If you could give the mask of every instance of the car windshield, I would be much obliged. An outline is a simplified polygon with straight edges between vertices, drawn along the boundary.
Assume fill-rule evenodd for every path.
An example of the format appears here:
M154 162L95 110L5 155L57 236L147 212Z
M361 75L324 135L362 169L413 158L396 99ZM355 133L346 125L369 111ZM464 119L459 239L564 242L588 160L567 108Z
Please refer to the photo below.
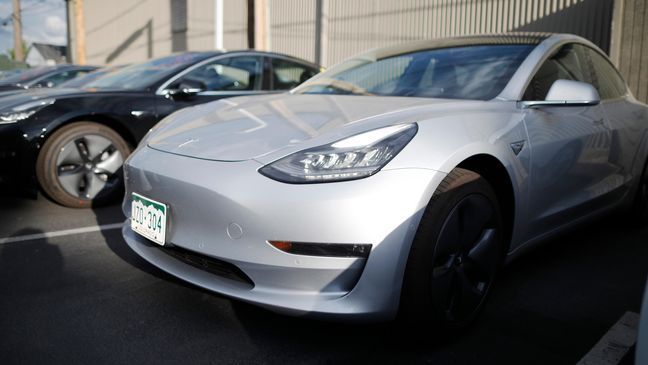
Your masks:
M56 69L56 67L35 67L37 68L28 69L7 77L1 79L0 82L4 84L23 83L40 77Z
M118 66L116 67L110 67L104 68L90 72L82 76L78 77L57 85L58 88L79 88L84 86L102 77L123 67L124 66Z
M293 91L294 93L313 94L337 94L424 97L458 99L488 100L497 96L506 85L521 63L535 46L523 44L521 45L481 45L425 50L379 58L372 57L371 53L345 61L308 81Z
M172 74L208 56L203 53L184 53L182 54L169 56L129 66L101 77L84 85L84 88L101 89L126 89L133 90L144 89Z

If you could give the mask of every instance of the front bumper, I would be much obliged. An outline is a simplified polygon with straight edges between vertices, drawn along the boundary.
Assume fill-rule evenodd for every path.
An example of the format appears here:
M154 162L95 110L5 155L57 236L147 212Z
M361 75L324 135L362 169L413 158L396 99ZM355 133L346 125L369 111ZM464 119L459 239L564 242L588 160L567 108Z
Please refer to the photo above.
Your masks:
M131 212L130 193L135 192L168 205L167 241L173 245L208 258L216 258L234 266L247 276L252 285L204 270L168 254L165 249L132 232L127 221L122 231L128 245L149 262L178 277L206 289L266 307L279 312L297 315L340 316L375 320L392 318L397 311L403 274L410 246L424 208L433 192L445 175L436 171L421 169L384 170L369 178L339 183L294 185L276 182L256 172L262 165L254 160L239 162L217 162L185 157L158 151L147 147L139 149L125 164L126 192L123 209L128 218ZM307 256L284 253L270 245L267 240L324 243L372 244L369 258ZM234 225L240 227L241 234L232 234Z
M39 140L41 139L39 133L35 136L24 130L20 124L16 123L12 124L0 124L0 185L4 187L9 187L12 191L17 189L22 190L35 190L37 186L35 176L34 169L37 153L40 147Z

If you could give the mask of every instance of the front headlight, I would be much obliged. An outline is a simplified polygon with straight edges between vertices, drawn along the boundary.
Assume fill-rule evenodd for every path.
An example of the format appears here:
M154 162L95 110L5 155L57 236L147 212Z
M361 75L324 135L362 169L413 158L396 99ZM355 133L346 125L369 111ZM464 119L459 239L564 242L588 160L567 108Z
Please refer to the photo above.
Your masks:
M38 111L46 106L53 104L55 101L55 99L51 98L50 99L38 100L27 103L14 107L9 111L0 113L0 124L6 124L15 123L21 120L27 119Z
M417 123L390 126L373 130L352 136L330 144L297 152L262 167L259 172L264 175L275 180L288 183L320 183L358 179L372 175L377 172L402 150L418 131Z

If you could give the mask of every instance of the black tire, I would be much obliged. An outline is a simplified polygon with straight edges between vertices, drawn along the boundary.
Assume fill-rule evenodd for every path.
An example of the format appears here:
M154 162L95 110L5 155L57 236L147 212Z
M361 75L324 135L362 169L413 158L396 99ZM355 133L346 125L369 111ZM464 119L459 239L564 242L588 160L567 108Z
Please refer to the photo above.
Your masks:
M92 122L75 122L61 128L53 133L44 144L38 156L36 166L36 175L40 185L45 194L56 202L62 205L75 208L86 208L111 202L123 193L123 175L121 165L131 151L131 147L117 132L107 126Z
M646 225L648 222L648 160L644 165L644 166L633 202L630 208L627 212L627 221L631 227L640 227Z
M401 297L399 317L409 323L430 323L450 329L460 329L470 324L480 311L491 289L497 271L501 265L505 250L501 213L496 195L488 182L477 173L457 167L450 172L435 191L423 215L411 248L406 268Z

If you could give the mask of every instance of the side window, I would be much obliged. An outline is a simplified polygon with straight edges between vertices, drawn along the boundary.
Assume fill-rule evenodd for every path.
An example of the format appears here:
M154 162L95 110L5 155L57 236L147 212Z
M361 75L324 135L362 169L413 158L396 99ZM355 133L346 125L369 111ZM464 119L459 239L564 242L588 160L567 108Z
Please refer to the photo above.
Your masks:
M32 86L41 87L54 87L64 82L72 79L78 76L80 76L86 73L86 71L64 71L44 78L40 80Z
M569 44L562 47L559 51L546 61L536 73L525 91L523 100L545 100L548 92L554 82L559 79L571 80L592 83L592 75L587 58L588 56L587 50L580 45Z
M618 72L610 62L603 56L595 50L588 48L589 53L593 69L593 75L595 79L594 86L598 89L601 99L611 99L623 96L627 93L626 84Z
M232 57L224 58L201 66L193 70L175 82L169 87L173 88L178 87L184 80L193 84L199 84L203 87L205 91L231 91L260 90L262 81L262 58L257 56L246 56L238 57L234 56Z
M318 70L315 70L310 67L287 60L273 57L272 59L272 90L287 90L292 89L316 74Z

